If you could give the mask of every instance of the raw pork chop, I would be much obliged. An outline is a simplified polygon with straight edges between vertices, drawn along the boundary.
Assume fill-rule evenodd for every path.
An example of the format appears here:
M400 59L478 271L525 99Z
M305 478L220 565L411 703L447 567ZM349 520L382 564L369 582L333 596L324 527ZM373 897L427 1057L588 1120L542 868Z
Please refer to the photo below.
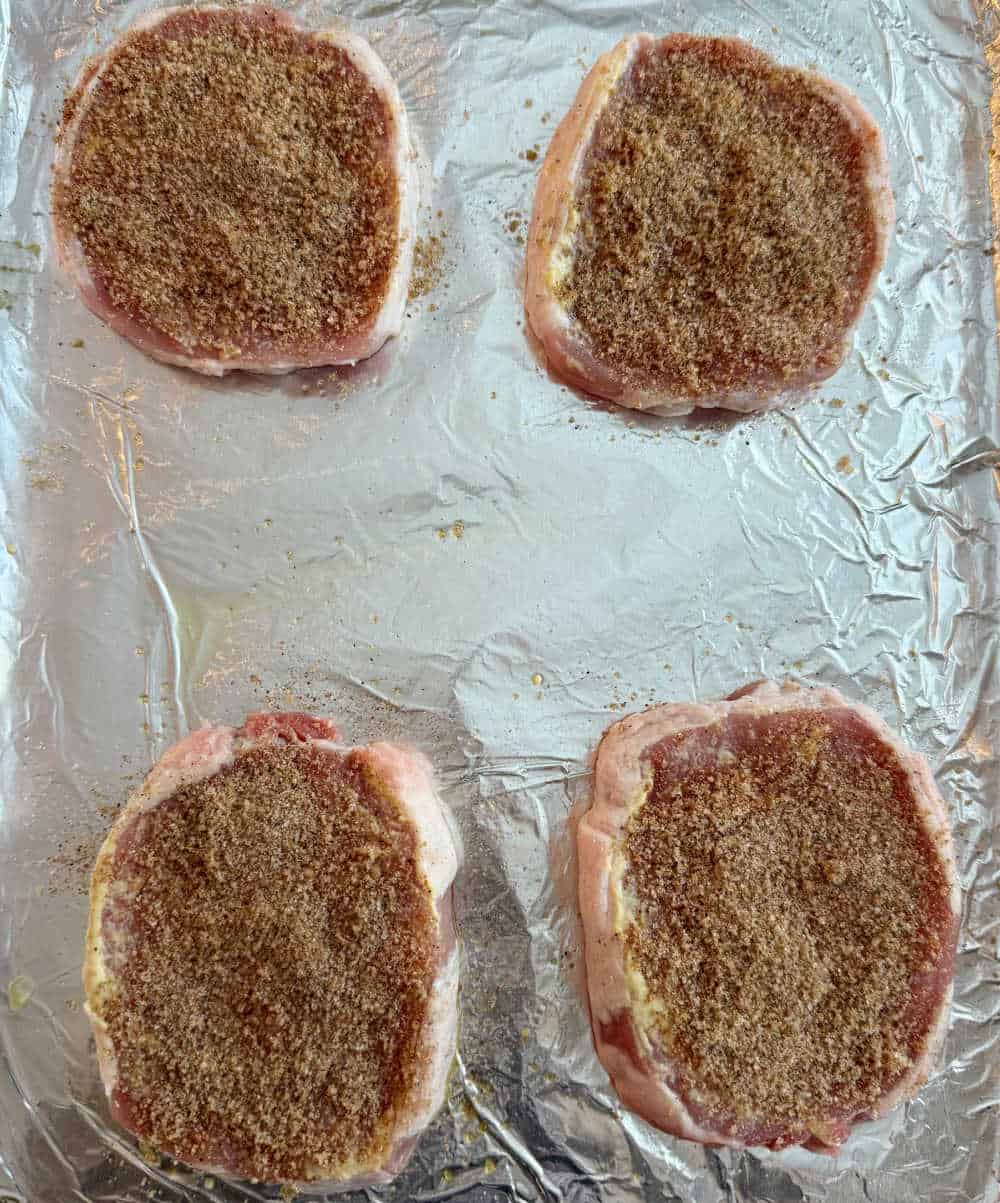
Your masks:
M223 8L168 8L143 17L103 55L87 64L66 102L56 158L53 200L56 243L61 261L91 311L154 358L216 376L237 368L276 374L305 366L351 363L371 355L400 328L412 266L417 189L406 116L395 84L370 46L357 36L299 30L287 15L264 7Z
M404 1166L420 1134L440 1106L455 1047L458 963L450 894L458 858L445 812L434 791L429 763L418 753L385 743L344 748L332 722L299 714L255 714L239 729L205 726L169 749L125 807L101 850L94 870L83 978L103 1081L116 1119L140 1138L196 1168L271 1182L303 1182L358 1186L388 1182Z
M671 35L661 40L640 33L626 38L596 62L552 140L537 187L527 255L525 303L528 318L554 372L580 389L623 405L677 415L715 405L748 412L778 405L779 396L825 378L838 369L883 261L894 214L885 149L878 130L857 99L838 84L810 72L780 67L742 40Z
M798 1144L834 1153L857 1121L881 1115L913 1095L926 1078L946 1029L958 925L958 892L947 816L924 759L904 747L875 713L827 689L760 683L712 705L672 704L629 717L610 727L597 750L594 800L579 829L580 890L592 1024L598 1053L624 1104L666 1132L711 1145L783 1147Z

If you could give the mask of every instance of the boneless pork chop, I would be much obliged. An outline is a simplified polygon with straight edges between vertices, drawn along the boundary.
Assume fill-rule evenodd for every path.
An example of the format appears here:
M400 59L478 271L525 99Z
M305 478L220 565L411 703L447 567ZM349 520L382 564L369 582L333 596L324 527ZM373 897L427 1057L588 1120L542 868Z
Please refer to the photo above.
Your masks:
M354 35L299 29L287 15L262 6L163 9L140 18L127 33L84 69L66 101L56 156L53 197L55 239L61 261L91 311L154 358L216 376L238 368L276 374L299 367L351 363L371 355L400 328L413 259L417 186L406 115L394 82L368 43Z
M116 1119L139 1137L193 1167L261 1181L360 1186L388 1182L405 1164L420 1134L440 1105L455 1047L458 964L450 894L458 857L444 809L435 794L429 763L417 752L384 743L345 748L330 720L292 714L252 714L240 728L205 726L168 750L116 820L94 866L83 978L102 1078Z
M827 377L839 366L882 263L894 214L885 149L879 131L858 100L837 83L811 72L781 67L742 40L672 35L658 40L641 33L626 38L596 62L551 142L537 187L527 254L525 302L527 316L554 373L581 389L626 406L674 414L717 405L746 412L778 405L781 396Z
M597 750L593 803L579 829L580 894L592 1023L597 1052L624 1104L666 1132L711 1145L784 1147L797 1144L834 1153L858 1120L877 1117L913 1095L927 1077L946 1028L958 928L958 892L947 815L924 759L903 746L876 714L829 689L760 683L717 703L661 705L612 725Z

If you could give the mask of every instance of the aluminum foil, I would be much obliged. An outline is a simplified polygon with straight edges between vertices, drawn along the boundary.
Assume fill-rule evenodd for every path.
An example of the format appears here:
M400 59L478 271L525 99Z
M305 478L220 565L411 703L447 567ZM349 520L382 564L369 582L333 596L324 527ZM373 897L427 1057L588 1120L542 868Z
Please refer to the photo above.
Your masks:
M371 1199L826 1203L997 1200L999 906L994 835L998 802L998 364L988 172L991 15L968 0L655 0L439 0L286 4L314 25L342 22L370 38L398 78L424 162L423 237L443 236L442 278L411 305L402 336L357 369L211 381L149 362L83 310L54 265L47 188L62 93L83 60L151 4L86 0L2 0L4 86L0 124L0 364L4 433L0 451L0 987L0 1197L40 1203L272 1198L276 1190L229 1188L161 1160L109 1126L79 995L85 871L116 803L170 740L206 719L235 722L257 707L298 707L335 715L350 740L411 740L431 755L466 842L456 906L464 945L463 1023L449 1100L400 1181ZM903 1112L858 1132L835 1161L800 1152L716 1152L662 1136L620 1108L593 1051L581 989L581 945L573 899L572 815L587 794L590 753L608 722L656 700L717 697L754 678L789 674L830 684L875 706L929 757L952 813L965 903L952 1028L939 1072ZM743 35L787 63L817 66L859 92L887 134L899 217L889 261L846 366L812 397L758 420L643 418L569 393L540 366L524 331L519 282L535 178L549 138L593 58L633 29Z

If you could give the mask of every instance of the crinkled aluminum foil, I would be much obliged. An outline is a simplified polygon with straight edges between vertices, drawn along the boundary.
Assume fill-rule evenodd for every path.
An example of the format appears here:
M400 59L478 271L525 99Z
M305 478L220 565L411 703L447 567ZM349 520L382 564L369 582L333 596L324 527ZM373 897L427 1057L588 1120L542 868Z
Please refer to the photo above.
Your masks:
M142 1154L109 1125L79 1001L85 865L131 781L179 734L207 719L233 722L260 706L299 707L336 715L353 742L386 736L415 742L433 757L467 846L457 903L464 946L463 1024L449 1101L399 1182L372 1199L875 1203L997 1200L999 908L994 830L998 803L998 370L989 189L991 15L968 0L743 1L376 0L289 5L311 24L345 23L370 37L399 80L424 162L423 236L444 233L443 279L411 306L402 337L357 369L211 381L149 362L84 311L55 267L49 225L49 171L61 95L82 61L149 5L91 0L0 0L6 52L0 150L0 380L4 421L0 558L0 987L0 1196L40 1203L272 1198L275 1190L229 1188ZM953 817L965 904L953 1021L941 1068L906 1111L858 1132L835 1162L804 1153L716 1152L664 1137L620 1109L592 1050L582 992L569 817L588 791L588 756L606 723L654 700L717 697L756 677L792 674L831 684L874 705L931 759ZM524 331L518 283L535 178L549 138L593 58L634 28L742 35L789 64L814 64L859 92L887 133L899 216L889 261L846 366L811 399L764 418L659 420L596 404L565 390L539 367Z

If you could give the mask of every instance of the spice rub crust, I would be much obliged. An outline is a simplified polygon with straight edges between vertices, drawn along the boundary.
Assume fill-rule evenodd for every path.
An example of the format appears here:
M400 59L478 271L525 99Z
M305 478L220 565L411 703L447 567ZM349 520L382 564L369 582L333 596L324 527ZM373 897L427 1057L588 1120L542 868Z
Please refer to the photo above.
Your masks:
M329 36L298 29L284 14L254 6L242 9L182 9L130 31L66 101L62 131L73 130L68 162L57 172L53 198L56 226L79 248L102 306L161 339L168 349L207 361L337 361L323 357L323 349L356 342L378 317L400 257L400 180L395 159L399 116L344 44Z
M118 1066L113 1101L121 1121L157 1147L191 1164L226 1166L248 1176L272 1182L343 1176L383 1164L392 1145L395 1118L409 1106L425 1072L422 1038L439 953L433 895L419 865L415 831L393 796L358 752L338 754L311 744L252 746L211 777L178 789L168 800L137 814L96 868L107 891L100 928L108 976L90 1005L110 1036Z
M625 827L623 883L631 916L624 935L627 966L644 984L654 1038L674 1066L674 1085L702 1115L721 1116L737 1129L749 1122L797 1128L872 1111L921 1057L941 991L940 975L950 976L955 940L949 881L892 749L876 741L862 719L847 711L777 713L669 736L648 751L649 794Z

